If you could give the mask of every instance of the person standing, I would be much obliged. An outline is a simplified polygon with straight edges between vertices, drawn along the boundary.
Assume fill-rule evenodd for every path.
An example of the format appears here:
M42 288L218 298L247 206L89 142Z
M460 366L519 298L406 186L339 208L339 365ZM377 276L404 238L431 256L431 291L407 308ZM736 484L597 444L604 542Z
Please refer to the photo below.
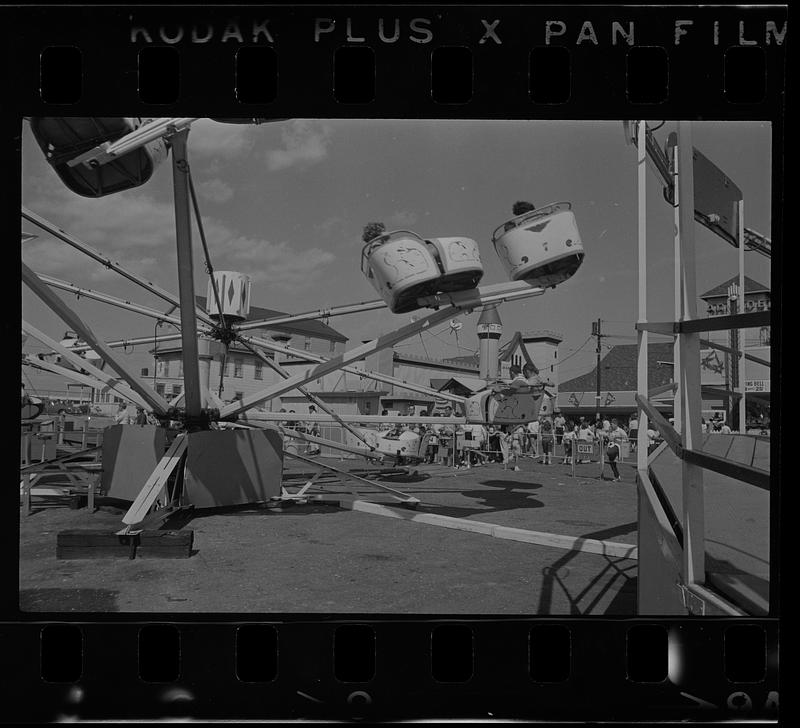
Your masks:
M582 420L578 432L578 438L581 442L589 444L593 442L594 438L589 424L584 420ZM575 462L583 464L590 462L590 460L582 458L580 458Z
M566 432L563 437L564 453L562 464L573 464L574 450L575 443L578 439L578 433L579 429L578 425L574 425L572 429Z
M631 450L635 450L638 440L638 418L636 413L630 417L628 427Z
M732 431L730 427L727 422L723 422L720 429L720 434L728 434L726 435L732 434Z
M542 455L540 463L550 465L551 463L551 453L553 449L553 427L552 422L548 415L541 419L540 426L541 451Z
M142 426L148 424L148 418L145 412L143 407L139 406L137 408L137 412L135 420L135 424Z
M530 456L535 459L539 457L539 449L538 440L540 428L540 424L538 418L528 423L527 427L528 443L528 447Z
M131 424L134 418L129 411L127 402L120 402L118 406L118 410L115 417L115 424Z
M519 471L518 463L518 459L521 453L521 443L520 436L518 432L518 428L512 428L506 435L507 456L505 460L503 469L509 469L513 463L513 471Z
M606 439L606 455L613 474L613 481L617 482L621 480L617 464L617 460L620 455L620 444L626 439L626 435L624 431L618 424L616 420L612 419Z
M554 454L563 446L563 437L565 433L566 421L559 410L555 415L553 422L554 430L554 441L555 445L554 450Z

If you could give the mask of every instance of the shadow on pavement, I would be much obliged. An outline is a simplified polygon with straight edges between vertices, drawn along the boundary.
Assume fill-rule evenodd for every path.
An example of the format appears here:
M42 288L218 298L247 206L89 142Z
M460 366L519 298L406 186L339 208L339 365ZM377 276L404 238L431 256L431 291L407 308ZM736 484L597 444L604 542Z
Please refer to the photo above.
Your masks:
M556 589L562 590L569 603L569 615L592 614L602 598L618 584L614 597L602 613L607 614L624 614L635 615L637 604L637 581L636 570L639 563L628 559L596 554L596 556L605 560L605 565L589 583L579 590L571 592L559 574L581 551L569 551L544 569L537 614L551 614L553 598ZM632 522L584 534L580 538L602 540L634 532L638 529L638 522Z

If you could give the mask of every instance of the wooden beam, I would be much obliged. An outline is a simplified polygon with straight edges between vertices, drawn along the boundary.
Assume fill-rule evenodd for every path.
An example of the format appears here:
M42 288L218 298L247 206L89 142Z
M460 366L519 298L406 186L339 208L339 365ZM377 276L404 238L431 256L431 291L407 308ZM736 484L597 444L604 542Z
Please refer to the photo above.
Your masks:
M112 531L96 530L68 530L57 533L56 552L56 559L107 558L134 558L135 556L157 558L190 558L193 542L193 530L143 530L133 534L118 534Z
M678 333L694 333L706 331L728 330L736 328L754 328L771 325L771 315L769 311L762 312L742 313L738 314L700 318L678 322Z
M650 390L647 394L648 398L652 398L659 395L669 391L676 391L678 388L678 384L675 382L670 382L666 384L661 385Z
M343 508L404 520L485 535L500 539L517 541L566 550L597 554L619 558L638 559L638 549L635 545L611 541L606 541L516 528L463 518L459 518L437 514L413 512L403 509L361 500L340 499L337 504Z
M771 315L769 311L707 317L674 322L640 322L635 325L637 330L670 335L681 333L695 333L709 331L728 330L736 328L755 328L771 325Z
M167 450L146 482L122 520L129 527L139 523L143 520L161 492L167 480L182 460L188 444L188 438L183 434L179 434Z
M637 332L637 393L643 397L647 397L649 386L648 363L649 353L649 331L641 327L647 325L647 167L646 169L648 131L646 121L641 119L637 124L637 150L638 154L637 173L637 260L638 268L637 283L638 293ZM648 415L640 406L637 412L638 427L637 442L637 467L641 470L646 469L648 453Z
M672 336L677 333L676 322L650 322L644 321L636 323L635 327L637 331L654 333Z
M635 397L636 401L639 406L655 424L664 441L677 456L681 457L683 449L681 441L681 437L663 416L648 399L637 394Z
M683 460L720 474L755 486L769 491L771 487L771 477L770 472L743 463L718 456L702 451L684 449L681 456Z
M700 338L700 345L725 352L733 355L739 357L741 356L741 352L735 350L730 347L705 339ZM771 367L771 362L769 361L753 355L745 353L744 355L745 359L762 365L767 367Z
M676 185L678 189L680 232L680 273L682 304L678 332L681 339L679 349L678 376L683 422L681 442L683 448L691 449L702 447L701 420L701 394L699 337L696 332L710 329L704 328L718 319L697 319L696 248L694 217L695 194L694 175L694 149L692 143L692 121L679 121L678 125ZM685 585L705 582L705 518L703 470L684 460L682 464L682 472L683 578ZM669 438L677 434L667 423Z

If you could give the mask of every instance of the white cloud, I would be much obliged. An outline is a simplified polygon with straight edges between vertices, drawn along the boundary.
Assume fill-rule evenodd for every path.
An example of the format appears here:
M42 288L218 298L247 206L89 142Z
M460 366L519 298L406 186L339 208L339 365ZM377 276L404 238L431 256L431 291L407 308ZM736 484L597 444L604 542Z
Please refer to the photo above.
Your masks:
M256 132L254 125L246 124L235 124L215 122L209 119L202 119L192 124L189 140L189 153L204 156L219 157L230 159L238 157L250 151L255 144Z
M327 156L331 130L329 126L308 120L293 120L288 122L282 131L283 148L270 150L266 155L267 166L272 172L299 164L309 165L319 162Z
M161 202L140 191L129 191L101 198L86 198L75 195L59 184L45 196L30 203L30 207L88 244L104 251L126 250L130 248L157 248L174 238L174 213L172 202Z
M170 193L162 201L140 190L131 190L101 198L84 198L74 194L54 179L32 180L32 193L25 204L58 226L125 267L170 290L175 289L175 230L174 209ZM289 242L277 242L244 236L231 225L206 214L203 223L215 269L239 270L250 274L255 282L266 282L279 289L288 291L302 289L314 284L336 256L318 247L304 248ZM41 237L27 242L23 249L25 261L35 270L84 285L100 280L113 286L120 276L39 229L34 231ZM198 185L198 193L221 202L231 198L233 191L227 182L214 178ZM202 256L196 247L195 267L199 275L202 270ZM106 285L104 289L113 294L113 287ZM197 233L193 229L193 237L197 243Z
M211 202L220 203L228 202L233 196L234 192L232 187L218 178L213 178L196 185L197 190L200 195Z
M395 228L394 229L406 227L413 225L419 218L416 213L409 211L396 211L386 219L386 224L389 229Z
M119 274L88 258L63 242L49 238L29 243L24 250L25 263L36 272L75 282L79 284L102 282L117 282L121 280ZM154 257L147 256L114 256L115 261L131 272L147 277L155 271L163 273L163 262Z
M230 261L229 268L235 270L242 270L250 275L254 283L267 281L271 285L283 290L294 290L307 287L318 281L325 268L335 260L335 256L331 253L318 248L314 248L298 251L286 242L276 243L243 237L237 237L225 241L218 249L223 252L224 259Z

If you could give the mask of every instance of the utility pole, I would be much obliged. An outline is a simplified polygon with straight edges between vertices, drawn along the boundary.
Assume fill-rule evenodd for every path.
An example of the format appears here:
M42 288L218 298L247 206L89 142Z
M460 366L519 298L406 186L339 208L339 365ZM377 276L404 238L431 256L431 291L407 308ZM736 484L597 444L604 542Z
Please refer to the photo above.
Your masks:
M739 352L739 330L733 327L729 332L729 338L728 345L732 351L726 354L726 363L731 362L726 368L726 388L728 392L726 397L728 425L733 429L741 429L744 423L735 424L737 410L734 404L733 392L739 388L739 363L737 359ZM734 282L728 289L729 315L736 315L739 309L738 300L738 287Z
M603 336L601 332L601 320L599 317L596 322L592 322L592 335L596 337L597 341L596 350L597 359L596 368L596 421L601 419L600 409L601 389L601 340Z

